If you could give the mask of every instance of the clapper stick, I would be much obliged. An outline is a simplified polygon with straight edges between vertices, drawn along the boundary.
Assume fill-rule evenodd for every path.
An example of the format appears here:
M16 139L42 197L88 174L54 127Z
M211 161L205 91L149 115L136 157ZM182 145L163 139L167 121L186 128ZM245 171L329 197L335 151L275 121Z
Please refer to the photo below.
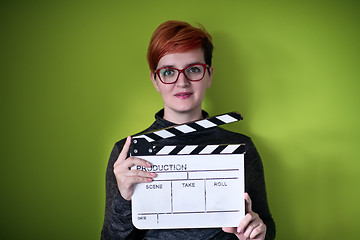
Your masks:
M204 119L190 122L146 133L133 137L132 144L130 150L131 156L154 155L200 154L223 153L223 154L230 153L241 153L245 152L245 144L225 145L184 145L155 147L152 143L160 140L182 135L215 127L226 124L232 123L243 119L240 113L235 112L231 112Z

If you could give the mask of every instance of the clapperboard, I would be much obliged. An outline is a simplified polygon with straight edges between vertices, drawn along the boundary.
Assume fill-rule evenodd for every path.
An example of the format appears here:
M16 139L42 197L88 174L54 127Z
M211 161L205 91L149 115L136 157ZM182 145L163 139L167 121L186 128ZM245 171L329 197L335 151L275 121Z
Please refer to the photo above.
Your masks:
M156 141L207 129L242 120L240 113L232 112L200 120L191 122L139 135L133 137L129 155L144 159L152 163L152 167L133 166L132 169L154 172L158 175L151 183L144 183L136 184L132 198L132 219L134 226L140 229L200 228L221 227L236 227L245 213L244 198L244 164L245 144L195 145L168 145L162 146L156 145Z

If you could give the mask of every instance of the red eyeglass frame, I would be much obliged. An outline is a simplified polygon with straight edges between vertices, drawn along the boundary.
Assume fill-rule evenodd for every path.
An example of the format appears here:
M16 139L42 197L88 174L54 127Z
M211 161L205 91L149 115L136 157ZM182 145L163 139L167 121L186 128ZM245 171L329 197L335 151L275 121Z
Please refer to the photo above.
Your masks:
M201 63L195 63L197 64L192 64L183 69L179 69L172 67L164 67L154 70L155 74L156 74L159 76L160 81L164 84L173 84L177 82L179 77L181 73L183 73L186 79L193 82L201 81L204 78L206 70L209 68L209 65ZM205 68L204 71L203 76L198 80L191 80L186 76L185 71L187 69L196 65L200 65L204 67ZM175 81L170 83L167 83L162 80L160 76L159 71L163 69L170 69L177 70L179 73ZM156 79L156 75L155 76Z

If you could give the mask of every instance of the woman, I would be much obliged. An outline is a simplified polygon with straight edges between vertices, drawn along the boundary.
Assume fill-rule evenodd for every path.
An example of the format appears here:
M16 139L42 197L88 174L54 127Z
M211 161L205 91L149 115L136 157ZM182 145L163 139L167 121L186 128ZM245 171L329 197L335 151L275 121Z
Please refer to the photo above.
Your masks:
M249 137L225 130L219 127L215 127L202 131L190 133L184 136L161 140L159 144L169 145L184 144L190 145L195 144L225 144L246 143L249 149L245 156L245 186L246 214L237 227L193 229L138 230L132 224L130 202L133 192L133 184L151 182L157 174L138 170L130 170L130 166L137 165L148 167L152 166L148 161L134 157L129 157L128 153L131 141L131 136L116 143L111 154L107 169L106 184L106 207L104 224L101 236L102 239L273 239L275 235L275 225L270 213L267 202L262 163L259 155L254 145ZM207 113L202 110L202 103L207 89L211 86L213 74L213 68L211 64L213 46L211 42L211 36L203 29L196 28L187 23L178 21L169 21L160 25L155 31L151 39L147 56L153 85L163 98L164 108L154 115L156 120L145 132L151 131L208 117Z

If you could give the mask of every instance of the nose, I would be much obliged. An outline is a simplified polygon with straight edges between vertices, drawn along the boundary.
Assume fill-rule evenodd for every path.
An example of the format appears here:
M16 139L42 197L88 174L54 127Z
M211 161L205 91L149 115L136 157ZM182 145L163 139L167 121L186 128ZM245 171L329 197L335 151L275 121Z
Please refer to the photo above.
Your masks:
M181 87L185 87L190 85L190 82L186 77L184 73L185 72L180 72L178 78L177 82L176 83L177 86Z

